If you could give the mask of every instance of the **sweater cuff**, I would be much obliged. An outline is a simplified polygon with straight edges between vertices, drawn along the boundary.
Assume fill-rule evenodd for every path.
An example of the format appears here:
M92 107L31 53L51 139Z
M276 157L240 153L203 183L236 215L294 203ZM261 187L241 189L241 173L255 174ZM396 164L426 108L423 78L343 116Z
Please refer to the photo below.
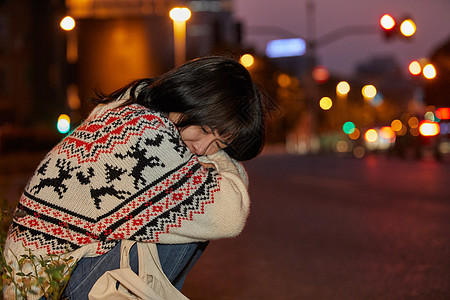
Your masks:
M247 189L248 187L248 177L246 172L242 164L236 160L230 157L225 151L222 150L207 156L198 156L198 160L203 163L212 163L220 174L224 172L230 172L235 174L239 176Z

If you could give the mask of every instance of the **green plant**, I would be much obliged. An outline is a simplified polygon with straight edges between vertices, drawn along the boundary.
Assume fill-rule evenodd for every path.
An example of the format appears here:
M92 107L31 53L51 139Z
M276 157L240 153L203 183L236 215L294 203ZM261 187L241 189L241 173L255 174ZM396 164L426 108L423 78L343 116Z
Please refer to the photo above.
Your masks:
M75 265L73 257L66 257L58 255L47 255L46 257L34 255L31 249L25 248L24 254L17 256L13 253L15 264L18 269L16 270L6 262L4 255L4 243L6 239L7 229L11 221L12 213L8 210L2 209L0 212L0 273L3 283L0 287L0 292L4 285L12 285L15 287L16 297L20 296L26 300L28 294L35 294L40 291L46 299L60 299L62 293L67 283L70 278L70 274Z

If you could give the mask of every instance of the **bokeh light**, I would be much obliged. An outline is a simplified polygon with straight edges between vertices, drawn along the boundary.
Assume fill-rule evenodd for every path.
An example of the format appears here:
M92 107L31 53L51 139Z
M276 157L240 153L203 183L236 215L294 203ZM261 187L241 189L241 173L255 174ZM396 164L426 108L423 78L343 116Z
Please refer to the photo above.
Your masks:
M344 133L348 134L352 133L355 129L356 127L354 123L350 121L344 123L343 128Z
M450 108L446 107L441 107L436 110L436 116L441 120L449 120L450 118Z
M240 63L245 67L247 68L252 66L254 63L254 57L250 54L243 54L240 59Z
M329 110L332 106L333 103L332 102L331 98L327 97L322 97L319 102L319 106L324 110Z
M371 85L365 85L362 89L362 95L366 98L374 98L376 96L377 92L375 86Z
M314 80L318 83L323 83L327 82L330 76L329 70L326 67L322 66L315 66L312 71L312 75Z
M336 88L336 92L341 95L345 95L349 93L350 89L350 87L349 83L345 81L340 81L342 82L339 82Z
M336 144L336 151L340 153L348 152L351 148L351 147L348 142L343 140L339 140Z
M391 122L391 128L395 131L397 132L402 130L403 124L400 120L396 119Z
M391 141L394 139L395 139L395 133L393 129L389 126L385 126L380 129L380 136L385 139Z
M408 124L410 128L417 128L419 124L419 121L417 117L410 117L408 120Z
M419 62L415 60L410 63L408 68L410 73L413 75L417 76L418 75L422 72L422 68Z
M174 21L181 21L179 22L187 21L191 16L191 12L188 8L184 7L183 8L179 7L174 7L169 13L170 18Z
M409 131L410 135L414 136L415 137L419 136L420 135L419 128L417 127L415 128L410 128Z
M360 137L360 132L358 128L356 128L353 130L354 131L350 133L349 136L351 139L356 140Z
M424 115L424 119L426 120L433 121L437 121L437 119L433 111L427 111Z
M435 136L439 134L440 130L439 124L437 122L423 121L422 121L419 126L419 132L424 136Z
M400 31L404 36L409 37L413 35L416 31L416 26L414 22L411 19L407 19L403 21L400 26Z
M282 73L278 75L276 80L279 86L285 88L289 86L290 86L292 81L290 76L288 74Z
M363 158L365 155L365 151L364 147L360 146L358 146L353 149L353 155L357 158Z
M395 25L396 23L394 19L391 15L387 14L386 14L382 16L380 20L380 24L383 28L388 30L392 29Z
M57 124L57 128L60 133L67 133L70 129L70 117L66 114L61 114L58 118Z
M74 29L75 27L75 21L72 17L68 16L67 16L63 18L60 23L60 27L64 30L69 31Z
M378 134L376 130L374 129L371 129L367 130L364 137L367 142L372 143L376 142L378 138Z
M428 64L424 66L423 70L423 74L425 78L429 79L433 79L437 76L435 67L431 64Z

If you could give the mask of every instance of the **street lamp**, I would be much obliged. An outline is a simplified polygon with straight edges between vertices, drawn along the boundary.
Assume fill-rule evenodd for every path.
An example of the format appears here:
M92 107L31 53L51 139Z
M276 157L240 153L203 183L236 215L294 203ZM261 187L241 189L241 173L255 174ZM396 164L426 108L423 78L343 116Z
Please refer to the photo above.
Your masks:
M245 54L241 56L240 61L240 62L243 66L247 68L251 67L254 63L254 59L253 55L249 54Z
M409 73L415 76L422 74L426 79L433 79L435 78L437 74L436 69L433 64L429 63L427 59L422 59L418 61L416 60L415 60L410 63L408 67Z
M327 110L331 109L332 105L333 105L332 100L331 98L327 97L322 97L319 102L320 109Z
M345 81L340 81L336 87L336 91L338 95L340 95L344 96L348 94L350 90L350 85Z
M371 85L365 85L362 89L362 94L364 97L365 98L369 100L369 99L373 99L376 95L377 94L377 90L376 90L375 86Z
M415 76L419 75L422 71L422 67L418 61L414 60L409 64L408 69L411 74Z
M71 64L76 63L78 59L78 44L77 35L75 31L76 23L74 19L70 16L65 16L60 22L60 28L67 32L66 58L67 62Z
M75 27L75 21L71 16L67 16L63 18L60 23L60 27L64 30L69 31L74 29Z
M169 14L170 17L173 21L174 35L174 42L175 62L175 66L178 66L182 64L186 61L186 22L191 16L191 12L188 8L182 7L184 8L176 7L171 10Z

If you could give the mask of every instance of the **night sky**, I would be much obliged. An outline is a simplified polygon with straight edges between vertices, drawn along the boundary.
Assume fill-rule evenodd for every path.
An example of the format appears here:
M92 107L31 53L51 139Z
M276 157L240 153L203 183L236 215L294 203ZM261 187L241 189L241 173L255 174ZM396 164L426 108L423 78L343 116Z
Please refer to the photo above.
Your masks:
M405 41L399 38L393 38L386 41L381 31L374 34L356 35L344 37L318 49L319 62L329 68L331 72L350 76L354 71L357 64L378 56L394 56L406 73L408 65L412 60L429 57L434 49L450 39L450 0L337 0L333 1L325 0L312 0L315 4L315 14L307 14L306 3L311 0L233 0L236 19L242 21L245 29L243 38L244 44L255 46L258 51L263 53L267 41L286 37L279 34L279 30L274 30L277 34L270 35L258 33L255 29L262 25L269 26L274 26L296 34L302 37L319 39L335 30L356 25L371 25L378 26L381 15L388 13L399 19L406 16L412 18L417 26L417 31L412 40Z

